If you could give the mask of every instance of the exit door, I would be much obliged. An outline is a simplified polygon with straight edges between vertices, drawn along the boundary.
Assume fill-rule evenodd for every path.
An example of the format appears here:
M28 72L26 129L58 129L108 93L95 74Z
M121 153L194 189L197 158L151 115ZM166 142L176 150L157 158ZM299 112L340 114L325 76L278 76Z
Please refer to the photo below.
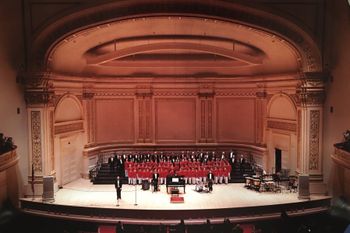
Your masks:
M275 148L275 173L277 173L281 171L282 167L282 150L281 150L277 148Z

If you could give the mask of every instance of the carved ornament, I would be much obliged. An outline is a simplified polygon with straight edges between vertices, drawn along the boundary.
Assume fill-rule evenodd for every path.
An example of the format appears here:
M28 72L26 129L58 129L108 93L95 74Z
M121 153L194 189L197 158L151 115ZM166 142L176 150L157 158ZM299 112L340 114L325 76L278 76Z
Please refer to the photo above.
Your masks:
M24 96L25 94L25 100L27 104L27 105L42 104L54 104L54 93L53 91L43 90L39 89L39 90L28 89L30 90L26 90Z
M246 97L256 97L256 91L254 90L232 90L230 91L218 91L216 92L216 96L229 96Z
M34 171L39 172L43 171L42 170L42 153L41 124L41 112L39 111L31 111L31 137L32 157L32 161L34 165Z
M296 95L297 103L308 106L316 106L323 105L323 104L325 100L325 94L323 76L325 76L321 73L304 73L299 84L297 88Z
M318 169L319 155L319 144L320 138L319 140L320 120L320 111L318 110L311 110L310 113L310 126L309 145L309 169L312 170L316 170Z

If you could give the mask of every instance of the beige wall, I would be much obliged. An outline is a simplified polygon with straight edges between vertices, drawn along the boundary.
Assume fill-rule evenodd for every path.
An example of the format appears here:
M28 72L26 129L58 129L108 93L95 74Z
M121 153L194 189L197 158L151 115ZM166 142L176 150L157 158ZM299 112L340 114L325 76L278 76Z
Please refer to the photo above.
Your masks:
M18 68L23 62L23 42L22 31L21 0L13 0L11 1L0 1L0 132L3 132L7 136L13 137L15 143L18 147L17 152L20 159L19 164L22 179L26 182L28 173L28 156L27 125L26 110L25 103L22 92L22 87L16 83L16 77ZM17 108L20 108L20 114L17 114Z
M324 146L323 150L324 154L324 168L325 182L330 181L331 175L331 161L330 154L334 152L333 144L342 141L342 134L346 129L350 129L350 71L349 67L350 63L350 9L346 0L328 0L327 5L328 3L327 27L326 28L327 38L325 42L325 50L329 55L326 62L330 68L333 81L329 80L327 84L327 97L325 105L324 120ZM330 107L333 106L334 112L330 114Z

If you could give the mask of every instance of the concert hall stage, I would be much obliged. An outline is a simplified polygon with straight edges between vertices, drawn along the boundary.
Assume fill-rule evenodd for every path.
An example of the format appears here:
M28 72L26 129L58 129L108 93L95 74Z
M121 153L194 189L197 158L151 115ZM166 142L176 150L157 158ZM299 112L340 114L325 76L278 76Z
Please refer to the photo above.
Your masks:
M214 184L212 193L199 193L194 190L195 185L187 185L185 195L180 188L180 196L184 198L184 203L170 203L171 194L167 194L165 185L161 185L159 193L148 190L141 190L141 185L123 185L122 198L117 207L116 194L114 185L92 185L89 180L79 179L66 185L55 194L55 200L51 202L43 202L41 198L21 198L21 208L23 212L31 214L67 219L106 223L115 223L119 221L131 224L174 224L179 223L179 219L184 219L187 224L200 224L210 219L212 223L222 223L224 218L228 218L233 222L247 222L279 218L282 211L286 211L289 216L296 216L322 212L328 210L330 203L330 197L311 195L310 200L298 200L298 194L284 190L280 193L263 192L261 193L244 188L244 184Z

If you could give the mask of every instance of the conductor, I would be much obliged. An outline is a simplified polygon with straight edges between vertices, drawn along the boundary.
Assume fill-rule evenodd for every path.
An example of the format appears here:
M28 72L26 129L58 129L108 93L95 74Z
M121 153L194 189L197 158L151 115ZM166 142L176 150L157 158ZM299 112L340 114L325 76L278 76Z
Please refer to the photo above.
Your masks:
M158 190L158 183L159 175L155 169L154 172L152 176L152 180L154 187L154 192L157 192Z
M207 176L208 184L208 186L209 192L213 191L213 184L214 176L212 172L210 171L212 170L210 170Z
M122 183L119 176L118 175L115 181L115 185L117 196L117 203L120 198L121 200L121 195Z

